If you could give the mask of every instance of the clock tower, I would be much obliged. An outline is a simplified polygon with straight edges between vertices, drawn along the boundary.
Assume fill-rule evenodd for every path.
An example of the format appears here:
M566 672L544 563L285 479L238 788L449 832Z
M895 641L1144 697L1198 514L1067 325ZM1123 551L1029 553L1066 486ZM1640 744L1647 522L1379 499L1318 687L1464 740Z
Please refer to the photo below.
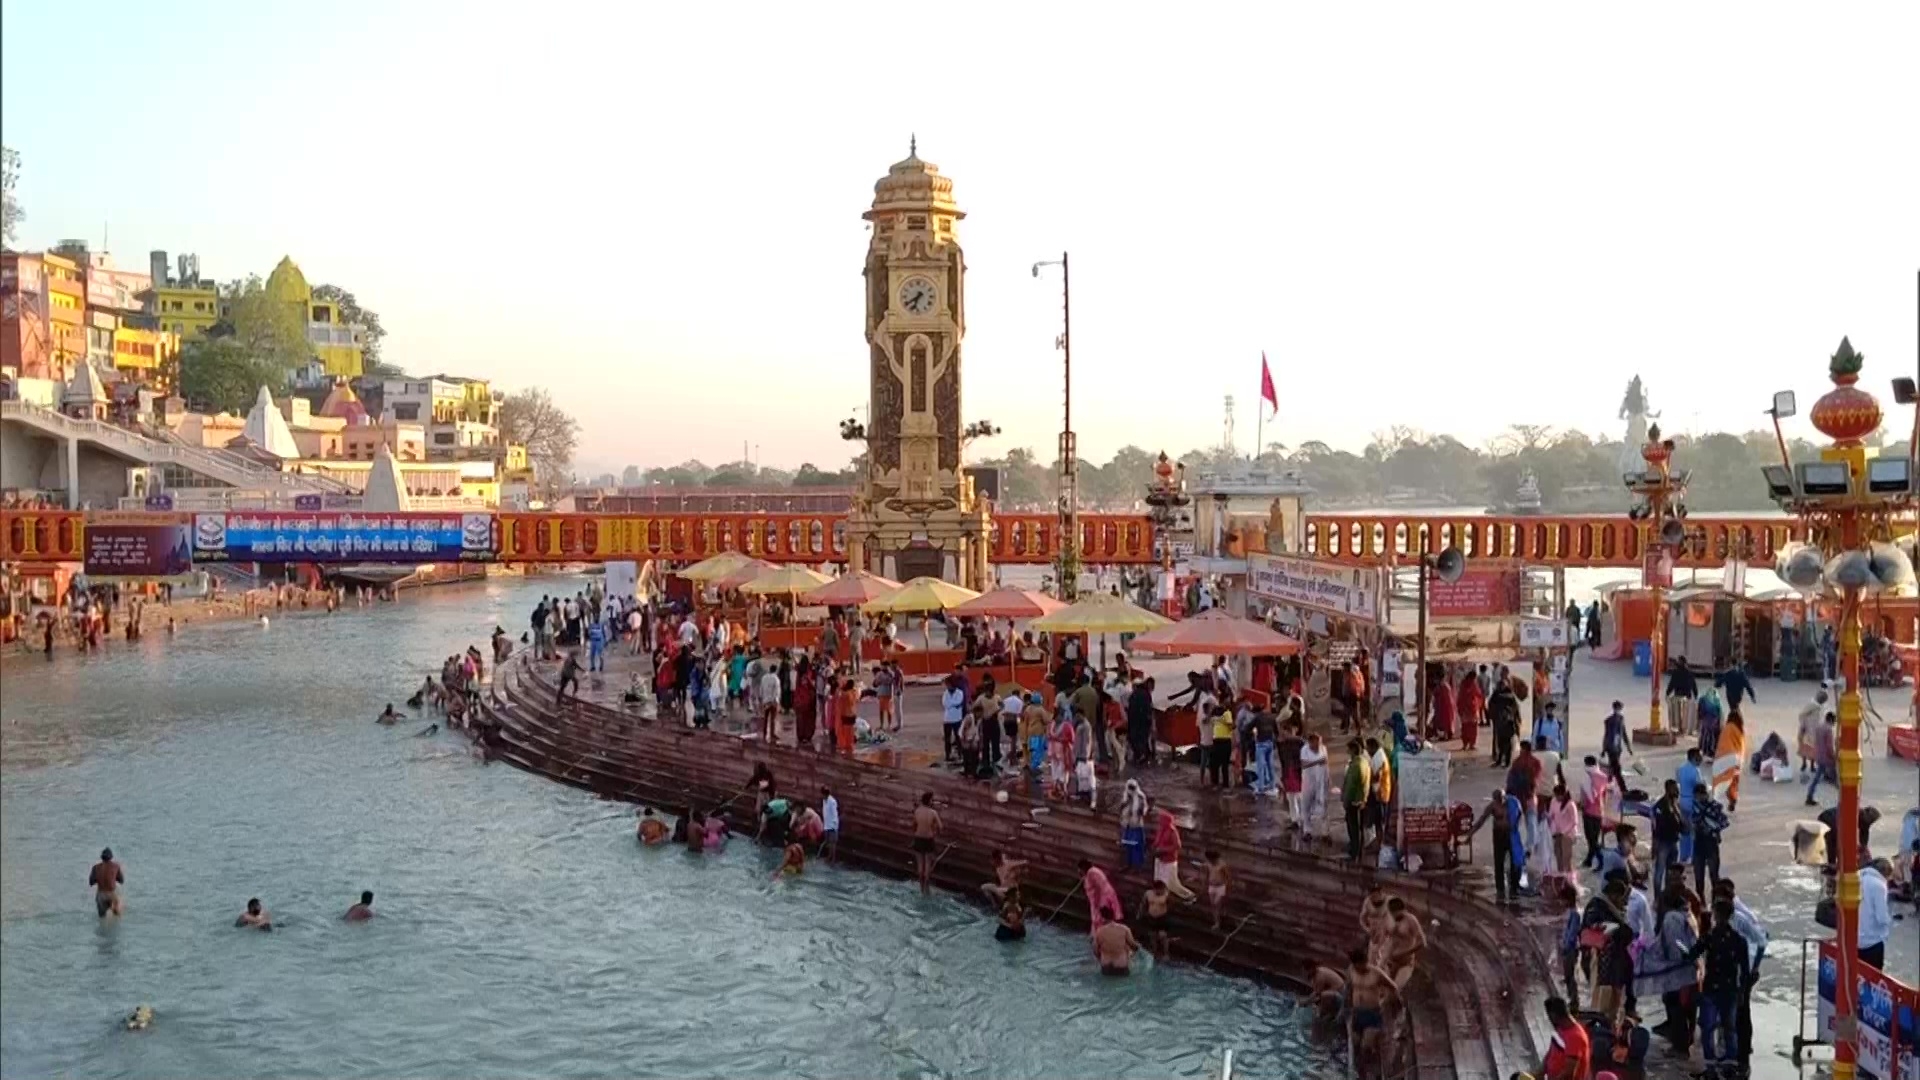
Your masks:
M868 466L849 521L850 562L898 579L933 575L973 587L985 580L988 518L961 469L963 431L960 419L965 266L955 227L965 216L952 199L952 181L918 156L914 145L875 185L872 206L863 215L872 228L865 264L865 334L869 357Z

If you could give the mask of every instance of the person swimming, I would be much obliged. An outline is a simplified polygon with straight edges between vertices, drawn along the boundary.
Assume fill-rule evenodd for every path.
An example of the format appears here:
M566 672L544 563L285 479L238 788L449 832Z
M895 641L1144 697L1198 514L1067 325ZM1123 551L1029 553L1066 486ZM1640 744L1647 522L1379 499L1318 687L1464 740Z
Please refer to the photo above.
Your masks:
M272 927L271 917L257 897L247 901L246 910L236 919L235 926L270 931Z
M1001 897L999 911L999 920L995 930L995 940L1002 942L1020 941L1025 939L1027 935L1024 920L1025 913L1018 886L1006 891Z
M383 725L394 725L400 718L399 714L395 711L391 703L388 703L383 712L376 717L376 723Z
M359 902L351 906L344 915L344 920L350 922L366 921L374 917L373 904L374 895L372 891L362 891Z
M806 859L804 847L797 841L787 843L782 863L773 876L797 876L803 874Z
M653 846L666 842L670 835L670 828L655 815L651 807L642 809L636 833L637 839L648 846Z

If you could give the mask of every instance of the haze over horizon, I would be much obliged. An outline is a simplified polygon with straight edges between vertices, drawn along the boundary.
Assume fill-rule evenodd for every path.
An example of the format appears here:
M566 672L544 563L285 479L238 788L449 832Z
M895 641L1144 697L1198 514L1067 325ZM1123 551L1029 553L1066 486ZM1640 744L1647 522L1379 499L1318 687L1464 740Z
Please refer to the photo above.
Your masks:
M319 18L270 5L106 3L88 8L86 70L53 44L76 33L66 8L6 2L0 50L0 136L22 155L23 250L106 232L120 264L144 269L148 249L195 253L218 280L266 273L283 254L382 314L386 359L416 374L444 371L545 388L583 424L576 473L738 458L744 440L766 465L840 467L850 455L835 426L866 401L860 272L872 184L918 135L920 154L954 179L969 270L964 420L993 419L1005 433L972 448L977 459L1025 446L1050 459L1060 421L1059 279L1028 267L1069 249L1074 262L1075 423L1083 457L1103 461L1124 443L1174 453L1219 443L1223 394L1237 397L1237 443L1252 448L1263 349L1281 390L1266 441L1357 447L1395 423L1482 443L1516 421L1618 436L1621 391L1639 373L1671 430L1752 430L1774 389L1821 392L1825 360L1844 333L1868 356L1863 384L1887 404L1891 439L1904 433L1886 381L1916 369L1915 270L1920 263L1918 6L1888 2L1801 13L1728 4L1586 11L1507 4L1438 8L1182 8L1178 20L1130 19L1110 8L980 6L932 23L896 7L677 9L588 5L547 20L504 7L348 2Z

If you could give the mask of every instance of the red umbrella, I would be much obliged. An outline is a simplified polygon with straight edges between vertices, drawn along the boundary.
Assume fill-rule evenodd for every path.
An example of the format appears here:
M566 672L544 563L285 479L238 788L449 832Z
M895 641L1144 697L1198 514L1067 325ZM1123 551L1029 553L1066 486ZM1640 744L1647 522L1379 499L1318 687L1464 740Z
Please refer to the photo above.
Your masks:
M1131 646L1134 650L1177 655L1219 655L1282 656L1300 653L1304 649L1300 642L1256 622L1215 609L1191 618L1149 631L1132 639Z
M801 602L811 605L833 607L842 606L858 606L898 590L901 583L861 570L855 570L800 596Z
M1043 593L1001 586L948 610L949 615L965 617L1002 618L1021 620L1037 618L1065 608L1065 603Z

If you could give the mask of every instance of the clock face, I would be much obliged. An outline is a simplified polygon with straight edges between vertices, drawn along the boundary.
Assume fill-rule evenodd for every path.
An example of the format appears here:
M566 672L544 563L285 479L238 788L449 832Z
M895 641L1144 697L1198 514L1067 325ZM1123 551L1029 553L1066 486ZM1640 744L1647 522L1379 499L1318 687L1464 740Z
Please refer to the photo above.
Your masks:
M900 286L899 299L902 308L911 314L924 315L930 314L934 309L937 301L937 295L934 284L926 278L917 276L906 279Z

